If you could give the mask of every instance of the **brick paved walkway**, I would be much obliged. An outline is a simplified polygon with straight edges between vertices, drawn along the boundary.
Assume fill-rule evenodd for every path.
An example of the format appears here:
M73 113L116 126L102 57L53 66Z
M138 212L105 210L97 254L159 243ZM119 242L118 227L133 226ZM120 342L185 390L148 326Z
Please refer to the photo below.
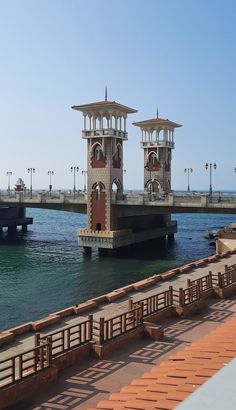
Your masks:
M62 371L57 382L48 387L47 392L39 392L37 396L19 406L14 406L14 410L20 409L29 410L51 410L55 409L66 410L84 410L95 406L100 400L107 399L112 392L117 392L125 385L129 384L132 380L140 377L144 372L148 372L154 365L159 363L164 360L170 355L197 340L231 317L236 316L236 297L229 300L217 300L211 299L206 309L200 314L186 318L172 319L166 321L165 328L165 338L161 341L151 341L147 339L142 339L134 342L126 347L123 351L119 351L111 356L106 360L90 360Z
M135 301L161 292L168 289L171 284L176 289L187 286L187 279L193 280L206 275L211 271L216 274L220 271L223 272L225 264L230 265L236 264L236 255L229 255L227 257L198 268L193 268L190 272L179 274L175 277L167 281L161 281L149 287L137 292L131 292L114 302L101 304L96 308L88 312L88 311L78 316L77 315L69 316L63 319L59 323L41 330L40 333L44 335L49 334L53 332L78 323L88 316L88 314L92 313L96 319L102 316L106 319L124 312L128 310L128 299L132 298ZM34 346L34 332L32 331L21 335L17 336L14 341L4 346L0 347L0 360L4 359L18 353L31 348Z

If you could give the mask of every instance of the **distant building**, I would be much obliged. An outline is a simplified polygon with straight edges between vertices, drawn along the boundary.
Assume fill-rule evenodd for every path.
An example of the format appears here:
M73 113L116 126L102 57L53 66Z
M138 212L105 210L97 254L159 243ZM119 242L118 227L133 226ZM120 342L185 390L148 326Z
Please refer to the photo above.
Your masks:
M15 192L25 192L26 188L25 184L22 178L18 178L15 185Z

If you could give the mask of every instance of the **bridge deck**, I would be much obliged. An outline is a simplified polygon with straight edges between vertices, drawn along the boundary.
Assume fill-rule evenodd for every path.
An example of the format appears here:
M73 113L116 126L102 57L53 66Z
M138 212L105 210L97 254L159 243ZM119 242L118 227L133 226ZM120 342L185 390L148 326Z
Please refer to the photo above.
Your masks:
M181 195L177 193L172 193L168 195L161 195L157 194L149 195L146 193L128 193L118 197L115 193L112 198L112 205L116 207L121 212L122 216L143 215L153 213L206 213L236 213L236 195L226 194L214 194L210 196L206 194L198 193ZM82 213L86 213L87 207L87 194L79 192L75 195L67 192L55 192L50 195L46 192L33 192L33 194L25 193L11 193L10 195L2 193L0 195L0 207L8 207L17 206L29 208L35 208L52 209Z

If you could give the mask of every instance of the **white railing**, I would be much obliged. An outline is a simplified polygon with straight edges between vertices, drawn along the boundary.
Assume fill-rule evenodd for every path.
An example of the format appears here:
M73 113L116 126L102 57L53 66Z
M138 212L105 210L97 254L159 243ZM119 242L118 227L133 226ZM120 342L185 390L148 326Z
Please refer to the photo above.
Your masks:
M166 194L143 192L128 192L117 197L117 195L112 195L112 203L115 205L140 205L177 207L200 208L225 209L236 209L236 194L224 194L214 193L211 195L204 193L173 193ZM11 206L19 203L28 206L31 204L52 204L86 204L87 202L87 193L80 191L56 191L34 191L16 192L12 190L10 193L7 191L0 191L0 206Z

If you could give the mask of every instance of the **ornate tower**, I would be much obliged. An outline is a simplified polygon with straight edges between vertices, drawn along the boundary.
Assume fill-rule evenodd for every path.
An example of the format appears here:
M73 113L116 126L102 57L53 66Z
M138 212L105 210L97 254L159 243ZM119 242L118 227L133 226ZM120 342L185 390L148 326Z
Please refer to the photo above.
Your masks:
M182 126L167 119L158 118L158 111L157 113L157 118L145 120L134 123L134 125L139 127L142 132L141 146L144 151L144 187L150 195L158 192L163 193L167 193L171 191L171 169L172 149L174 149L174 129Z
M123 188L123 142L129 138L126 129L126 120L128 114L137 112L136 110L113 101L107 101L106 95L104 101L96 102L72 107L72 109L83 112L84 124L82 134L82 138L87 139L87 174L88 178L87 197L87 230L83 230L79 231L79 242L88 252L90 247L109 248L114 247L108 243L112 236L111 232L118 229L116 218L112 209L112 200L113 196L122 198Z

